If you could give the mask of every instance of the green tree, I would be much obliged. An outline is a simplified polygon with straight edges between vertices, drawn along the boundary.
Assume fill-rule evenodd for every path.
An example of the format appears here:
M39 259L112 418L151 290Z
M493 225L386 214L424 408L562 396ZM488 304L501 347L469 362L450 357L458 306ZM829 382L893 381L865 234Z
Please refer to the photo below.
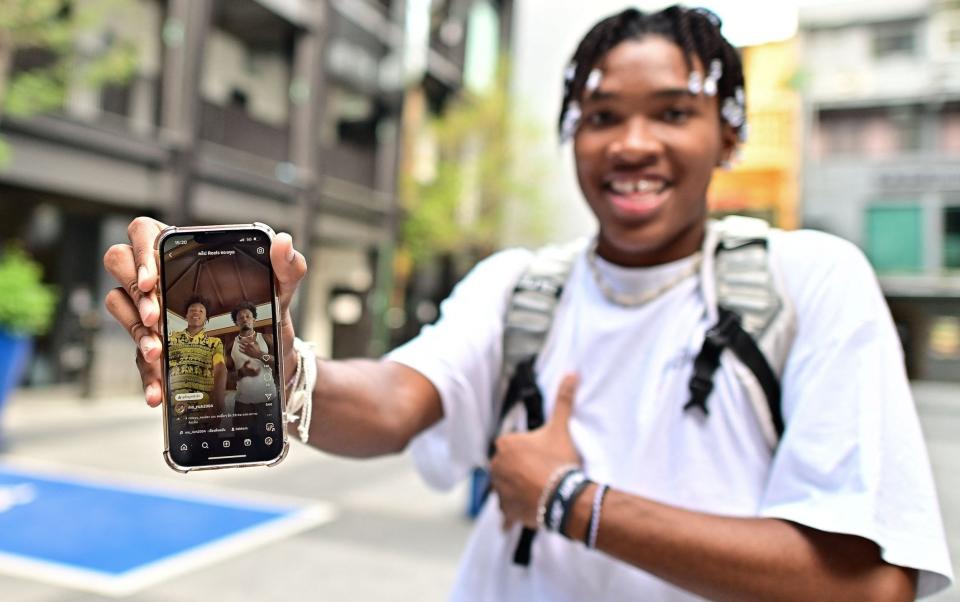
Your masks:
M407 140L406 151L409 155L400 176L400 198L403 211L398 244L380 266L380 270L389 270L392 277L383 280L374 304L377 315L371 350L374 356L386 350L390 339L395 343L405 337L403 332L389 332L397 326L387 316L409 314L403 311L413 272L437 265L441 258L453 264L455 280L461 276L479 260L497 250L508 219L512 232L530 245L542 244L546 238L548 227L543 191L544 166L536 145L544 134L534 119L527 118L509 92L507 63L501 60L495 85L481 94L465 92L448 104L442 114L428 121L415 142ZM453 283L443 281L441 288Z
M534 151L535 143L543 134L533 120L525 119L512 104L506 77L507 69L502 67L496 85L481 95L465 93L450 104L442 114L429 122L426 134L434 150L431 165L425 169L415 168L402 176L401 193L405 216L401 229L401 252L411 264L432 260L440 255L454 255L469 265L496 250L505 219L522 220L525 238L535 244L544 240L546 224L542 188L543 168Z
M123 38L120 31L111 31L105 26L109 15L114 14L128 4L130 0L0 0L0 119L4 115L24 117L57 109L62 106L69 85L73 82L96 88L107 84L122 82L133 73L136 62L136 49L134 40ZM14 72L14 60L18 52L34 50L39 58L37 66ZM9 147L0 138L0 166L9 158Z

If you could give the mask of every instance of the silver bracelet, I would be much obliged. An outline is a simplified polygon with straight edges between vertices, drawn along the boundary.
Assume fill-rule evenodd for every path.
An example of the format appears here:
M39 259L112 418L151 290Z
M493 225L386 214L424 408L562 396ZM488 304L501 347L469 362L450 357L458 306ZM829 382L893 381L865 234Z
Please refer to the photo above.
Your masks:
M595 493L592 506L588 533L586 543L588 549L595 549L598 534L602 504L609 487L607 484L600 484Z
M545 484L538 501L537 510L537 523L539 528L544 529L547 506L552 496L551 495L557 486L561 478L568 472L577 468L577 464L569 464L560 466L553 471Z

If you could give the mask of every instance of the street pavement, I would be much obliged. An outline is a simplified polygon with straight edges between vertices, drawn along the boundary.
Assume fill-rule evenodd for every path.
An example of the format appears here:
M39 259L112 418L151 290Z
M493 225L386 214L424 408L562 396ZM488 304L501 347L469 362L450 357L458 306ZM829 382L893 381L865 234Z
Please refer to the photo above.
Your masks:
M306 502L330 502L338 514L334 521L176 577L128 596L127 600L173 602L207 600L296 600L419 601L444 600L452 585L459 557L471 526L464 515L466 489L440 494L426 487L414 473L410 459L403 456L363 461L335 458L294 442L289 456L277 467L222 470L180 475L167 468L161 457L162 441L161 411L148 408L138 397L87 402L56 395L54 399L22 393L11 400L4 417L2 462L75 475L172 489L234 493L241 498L265 495ZM7 602L81 602L112 599L105 596L0 574L0 600Z
M134 397L85 401L74 398L69 390L18 393L9 402L0 427L0 464L99 478L175 491L218 492L244 497L268 495L305 503L329 502L336 512L334 520L180 574L130 594L123 599L147 602L174 602L204 600L299 600L420 601L444 600L455 576L457 563L472 525L464 516L466 486L443 494L429 489L418 479L407 456L361 461L334 458L294 442L289 457L278 467L219 471L181 475L168 470L160 455L162 439L161 413ZM960 385L916 382L914 389L927 441L956 572L960 570ZM19 602L83 602L112 598L43 581L0 574L0 600ZM955 587L931 599L937 602L960 602L960 590Z

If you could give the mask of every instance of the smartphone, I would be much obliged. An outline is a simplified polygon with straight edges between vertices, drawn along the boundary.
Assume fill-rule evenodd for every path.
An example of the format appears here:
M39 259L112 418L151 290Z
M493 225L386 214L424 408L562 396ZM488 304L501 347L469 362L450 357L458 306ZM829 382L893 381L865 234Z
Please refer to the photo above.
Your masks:
M276 464L285 457L289 447L286 426L277 286L269 255L274 231L263 223L252 224L165 228L157 237L156 245L159 261L159 291L163 373L164 459L176 472Z

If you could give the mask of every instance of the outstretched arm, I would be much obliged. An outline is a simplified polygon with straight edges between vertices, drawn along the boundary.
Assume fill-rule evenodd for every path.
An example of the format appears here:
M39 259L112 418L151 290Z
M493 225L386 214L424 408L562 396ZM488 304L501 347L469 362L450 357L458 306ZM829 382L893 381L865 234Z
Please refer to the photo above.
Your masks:
M345 362L319 361L317 384L313 392L313 418L310 433L310 443L331 453L361 457L397 452L403 449L412 437L441 418L442 408L438 392L427 379L412 369L387 361L356 360ZM157 407L161 402L160 373L161 346L157 330L160 311L155 290L158 278L154 241L165 225L153 219L139 217L128 226L129 244L113 245L104 255L104 265L121 286L109 292L105 300L106 307L137 343L137 364L140 371L147 403ZM293 296L307 269L303 255L294 249L291 236L279 233L271 246L270 258L279 284L282 353L284 357L283 383L287 382L295 371L296 359L293 343L295 332L289 308Z

